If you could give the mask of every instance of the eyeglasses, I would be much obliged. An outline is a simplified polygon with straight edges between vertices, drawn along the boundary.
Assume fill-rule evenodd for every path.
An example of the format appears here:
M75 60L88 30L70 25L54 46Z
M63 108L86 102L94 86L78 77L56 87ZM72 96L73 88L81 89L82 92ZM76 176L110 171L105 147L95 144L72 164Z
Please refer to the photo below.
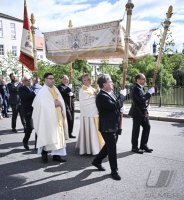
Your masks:
M54 80L54 78L45 78L47 79Z

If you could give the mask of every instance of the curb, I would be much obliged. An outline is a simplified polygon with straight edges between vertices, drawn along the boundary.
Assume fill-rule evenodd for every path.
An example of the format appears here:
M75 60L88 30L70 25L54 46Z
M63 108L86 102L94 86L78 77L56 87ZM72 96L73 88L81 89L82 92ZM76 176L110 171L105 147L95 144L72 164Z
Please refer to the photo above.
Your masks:
M162 121L171 122L184 123L184 119L174 118L165 117L161 117L149 116L150 121L151 120ZM127 114L123 114L123 117L130 118L132 118ZM80 113L80 111L81 110L77 109L76 108L75 113Z
M165 117L161 117L149 116L150 121L151 120L162 121L171 122L184 123L184 119L173 118ZM127 118L132 118L127 114L123 114L123 116Z

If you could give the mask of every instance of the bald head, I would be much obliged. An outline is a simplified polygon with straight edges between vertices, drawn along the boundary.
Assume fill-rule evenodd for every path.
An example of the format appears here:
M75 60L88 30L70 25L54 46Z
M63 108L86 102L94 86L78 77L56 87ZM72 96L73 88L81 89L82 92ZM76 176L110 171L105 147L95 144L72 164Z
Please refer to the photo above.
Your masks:
M31 84L31 76L27 75L25 75L22 79L23 85L28 86L32 85Z

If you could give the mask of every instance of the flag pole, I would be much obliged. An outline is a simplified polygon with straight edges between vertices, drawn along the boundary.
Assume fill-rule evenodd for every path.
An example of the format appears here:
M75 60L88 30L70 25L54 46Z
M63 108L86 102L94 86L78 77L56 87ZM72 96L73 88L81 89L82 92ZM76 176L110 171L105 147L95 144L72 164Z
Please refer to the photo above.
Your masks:
M163 54L163 51L166 38L167 34L167 32L171 23L170 19L173 13L172 10L173 12L173 8L171 4L168 9L168 12L166 14L166 18L164 22L163 21L164 31L162 37L160 40L159 54L158 55L155 67L154 72L152 83L152 87L155 87L156 81L157 76L159 67L160 66L161 58ZM150 98L148 101L148 107L150 103ZM160 100L161 102L161 99ZM161 106L161 103L160 104Z
M37 52L36 48L35 35L35 31L37 28L35 26L35 21L36 21L33 12L31 15L31 20L30 18L31 22L31 28L33 43L33 47L34 61L34 70L36 74L36 81L38 81L38 73L37 58Z
M130 32L131 22L132 10L134 6L134 5L131 0L128 0L128 1L125 7L126 7L127 15L126 30L124 38L125 43L125 47L123 63L123 70L122 85L122 89L125 89L126 83L126 79L128 64L128 56L129 48ZM122 127L122 120L123 114L121 113L120 124L121 129Z

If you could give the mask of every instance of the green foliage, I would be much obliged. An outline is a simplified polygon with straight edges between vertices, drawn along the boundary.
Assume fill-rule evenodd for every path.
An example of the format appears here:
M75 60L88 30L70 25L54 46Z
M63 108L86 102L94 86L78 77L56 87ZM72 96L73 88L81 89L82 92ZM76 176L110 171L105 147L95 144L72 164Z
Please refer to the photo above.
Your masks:
M184 86L184 54L177 54L173 55L170 59L170 64L172 67L172 72L173 76L176 81L176 85L179 86Z
M44 81L43 78L44 74L47 72L53 73L53 74L55 78L55 84L58 85L61 83L61 77L66 74L67 75L69 76L70 74L70 66L69 64L65 65L59 64L52 64L48 62L40 61L38 63L38 75L41 80L42 85ZM76 62L72 64L72 82L74 85L78 85L81 84L80 77L83 75L81 74L87 73L91 74L92 68L90 65L88 65L86 60L77 60Z
M104 60L100 66L100 70L102 73L111 75L112 80L115 86L116 87L120 86L122 81L122 75L119 69L117 68L119 67L116 67L112 65L111 65L105 61Z

